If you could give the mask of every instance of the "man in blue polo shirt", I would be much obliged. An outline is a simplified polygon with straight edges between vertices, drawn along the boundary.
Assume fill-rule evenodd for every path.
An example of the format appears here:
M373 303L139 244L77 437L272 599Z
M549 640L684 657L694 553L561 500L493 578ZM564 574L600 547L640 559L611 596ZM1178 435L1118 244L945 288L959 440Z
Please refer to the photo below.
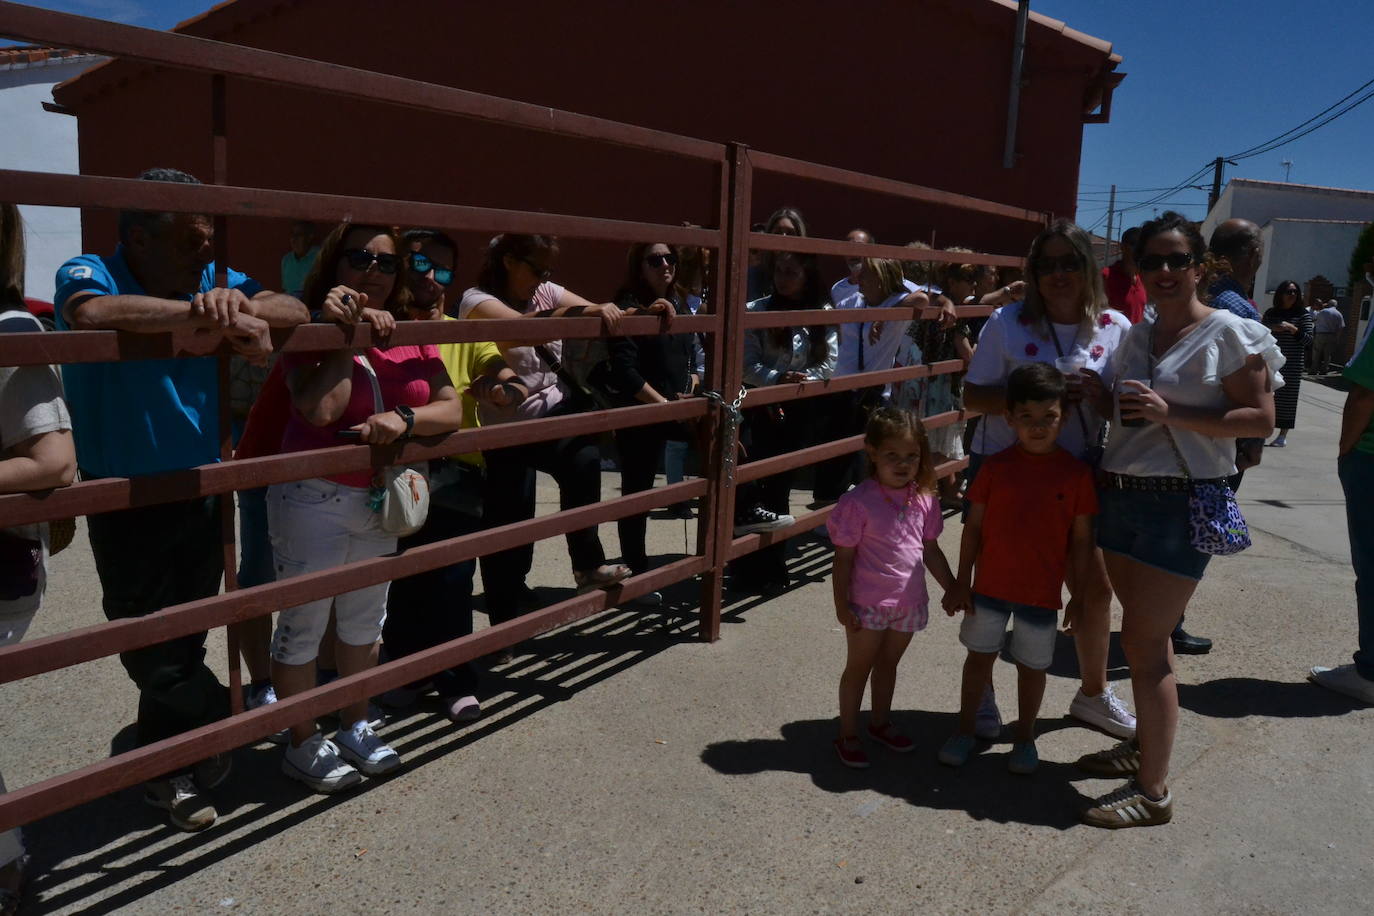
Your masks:
M126 211L119 216L119 245L111 256L83 255L66 262L57 272L57 327L62 330L114 329L138 333L157 333L189 328L229 341L236 353L254 361L265 361L272 347L268 328L308 322L307 309L293 297L267 291L246 275L229 269L226 287L216 287L212 221L203 215ZM75 433L78 464L85 478L122 477L136 478L216 462L219 458L218 373L216 358L196 358L65 365L63 375ZM218 498L205 497L89 516L88 528L108 620L137 617L218 593L223 570ZM122 663L140 691L137 742L144 746L211 722L228 714L227 692L204 662L206 634L202 632L120 654ZM204 792L228 775L228 756L224 755L146 785L146 801L169 811L171 822L185 831L208 827L217 815ZM143 180L199 183L193 176L171 169L152 169L139 176Z

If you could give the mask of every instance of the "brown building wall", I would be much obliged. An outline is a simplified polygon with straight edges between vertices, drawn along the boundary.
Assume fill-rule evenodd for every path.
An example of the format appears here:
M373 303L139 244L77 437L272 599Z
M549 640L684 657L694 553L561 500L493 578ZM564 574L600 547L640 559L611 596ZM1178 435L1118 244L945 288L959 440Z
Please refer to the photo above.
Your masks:
M182 27L189 33L425 80L718 141L738 140L764 150L1066 215L1074 212L1084 97L1110 62L1105 45L1063 36L1058 29L1031 23L1016 168L1001 167L1014 11L995 0L860 0L848 3L796 0L785 4L702 0L689 6L612 2L498 4L420 0L384 5L362 0L238 0ZM233 80L228 89L229 181L234 184L658 221L714 224L718 180L709 166L609 146ZM116 62L58 89L57 99L79 114L82 172L127 177L150 165L180 166L207 180L210 173L210 77ZM755 183L754 219L785 203L801 207L815 236L837 237L859 223L889 243L922 240L1014 254L1024 250L1034 226L847 192L830 186L760 174ZM566 240L558 277L591 297L608 297L619 280L622 246ZM236 219L230 222L231 260L272 285L288 233L283 221ZM113 216L92 211L83 224L89 251L112 247ZM464 234L460 279L472 278L484 239Z

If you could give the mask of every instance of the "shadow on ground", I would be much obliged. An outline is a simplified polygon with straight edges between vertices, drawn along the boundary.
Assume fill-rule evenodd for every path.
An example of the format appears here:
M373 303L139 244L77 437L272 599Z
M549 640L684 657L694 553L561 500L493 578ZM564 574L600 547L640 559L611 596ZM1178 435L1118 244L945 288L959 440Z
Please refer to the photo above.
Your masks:
M1215 718L1241 718L1251 716L1289 718L1339 716L1364 708L1363 704L1305 681L1295 682L1280 682L1248 677L1219 678L1200 684L1178 684L1180 706L1198 714Z
M919 736L914 753L899 756L877 746L870 747L873 766L866 770L848 769L839 762L834 751L835 722L833 718L795 721L781 726L781 738L718 742L705 748L702 761L723 775L746 776L771 771L806 774L820 790L833 793L873 791L921 808L964 811L977 820L1046 826L1064 831L1076 824L1089 799L1075 788L1072 781L1087 778L1070 764L1043 761L1032 776L1016 776L1005 769L1010 742L980 743L978 752L963 768L954 769L937 762L938 745L954 731L956 714L947 712L906 711L893 713L893 723L909 735ZM1070 720L1040 720L1040 734L1071 726ZM859 814L871 813L872 802L860 807Z

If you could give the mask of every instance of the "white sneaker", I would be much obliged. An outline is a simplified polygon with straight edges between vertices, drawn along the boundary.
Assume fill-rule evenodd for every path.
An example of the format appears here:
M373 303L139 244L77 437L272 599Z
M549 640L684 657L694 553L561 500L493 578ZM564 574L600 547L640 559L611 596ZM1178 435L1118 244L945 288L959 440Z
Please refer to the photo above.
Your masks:
M249 688L245 703L245 710L250 711L268 705L275 704L278 700L273 684L269 683L259 688Z
M1309 678L1313 683L1368 704L1374 704L1374 682L1360 675L1352 663L1332 668L1318 666L1310 669Z
M1134 737L1136 732L1136 718L1114 694L1109 683L1100 695L1093 697L1086 696L1080 686L1072 701L1069 712L1071 717L1113 736L1124 739Z
M281 769L285 775L304 783L316 791L327 794L345 790L361 783L361 777L357 770L340 759L338 747L317 732L298 747L287 745Z
M734 525L734 533L736 537L751 533L757 533L775 530L792 525L795 521L793 516L785 514L779 514L760 506L756 505L738 515Z
M367 776L384 775L400 767L401 761L398 754L379 738L368 721L360 720L347 730L341 729L337 732L334 740L342 757Z
M987 686L985 690L976 713L975 726L975 736L980 739L992 741L1000 737L1003 723L996 702L995 692L992 686Z

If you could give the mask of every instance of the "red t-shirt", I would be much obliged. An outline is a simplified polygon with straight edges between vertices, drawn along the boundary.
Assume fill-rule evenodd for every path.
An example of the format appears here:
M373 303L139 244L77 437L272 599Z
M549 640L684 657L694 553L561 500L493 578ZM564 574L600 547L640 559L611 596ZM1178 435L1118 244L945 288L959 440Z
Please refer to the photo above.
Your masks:
M1067 566L1073 523L1076 516L1097 514L1098 506L1092 470L1061 447L1046 455L1028 454L1017 444L985 459L967 494L972 503L985 505L981 542L975 566L974 592L991 598L1055 610L1061 607L1061 588Z
M431 379L447 372L435 345L418 346L398 346L385 349L369 348L365 353L378 378L385 410L401 405L420 407L431 401ZM293 405L283 435L281 449L282 453L323 448L345 444L335 433L362 422L376 412L373 390L367 373L355 357L353 369L350 401L340 419L330 426L318 427L307 422ZM326 479L348 486L369 487L373 476L372 470L366 470L332 476ZM319 359L319 353L286 353L282 358L285 374L302 365L311 365Z
M1102 273L1106 294L1111 307L1123 313L1133 325L1142 321L1147 300L1147 295L1139 275L1132 277L1127 275L1120 261L1102 269Z

